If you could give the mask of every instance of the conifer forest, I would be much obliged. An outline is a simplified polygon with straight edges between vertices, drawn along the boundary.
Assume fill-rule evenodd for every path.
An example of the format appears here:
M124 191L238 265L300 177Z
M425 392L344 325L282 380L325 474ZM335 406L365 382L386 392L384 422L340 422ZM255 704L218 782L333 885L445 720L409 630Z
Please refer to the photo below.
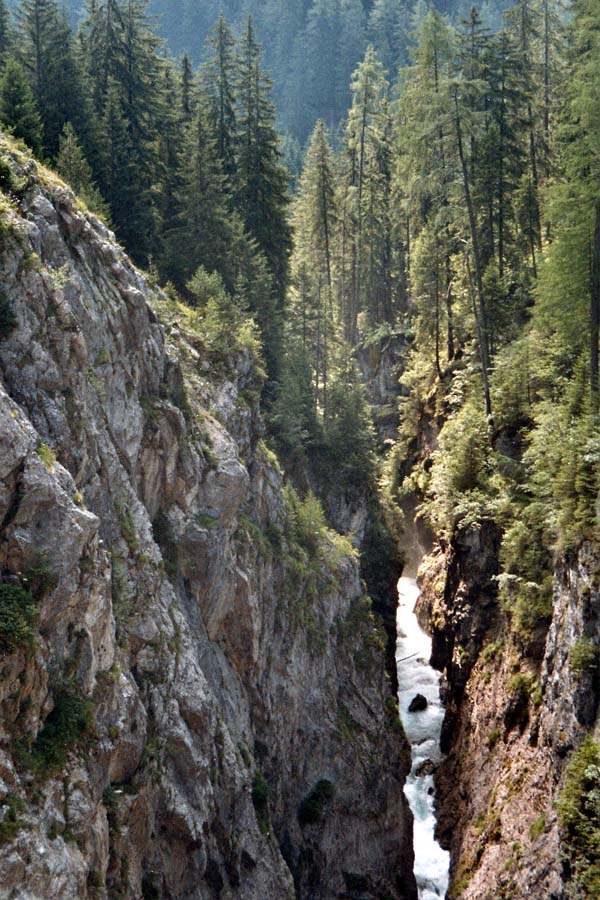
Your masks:
M0 900L600 900L600 0L52 0L0 0Z

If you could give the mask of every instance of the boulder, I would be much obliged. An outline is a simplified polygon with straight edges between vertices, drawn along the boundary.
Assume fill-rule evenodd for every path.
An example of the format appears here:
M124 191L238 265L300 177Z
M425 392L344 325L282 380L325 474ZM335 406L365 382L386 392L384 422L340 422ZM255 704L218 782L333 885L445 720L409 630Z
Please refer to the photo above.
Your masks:
M423 695L418 693L411 701L408 708L408 712L417 712L425 710L427 708L428 704L427 698Z

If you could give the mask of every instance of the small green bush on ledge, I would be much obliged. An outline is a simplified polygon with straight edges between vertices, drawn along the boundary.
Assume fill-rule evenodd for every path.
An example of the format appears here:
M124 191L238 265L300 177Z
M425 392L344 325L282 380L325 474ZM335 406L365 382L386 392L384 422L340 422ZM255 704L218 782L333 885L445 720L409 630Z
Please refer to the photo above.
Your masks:
M92 737L95 729L94 705L92 701L84 698L66 689L62 689L56 694L54 708L48 716L43 727L25 758L30 768L40 775L47 775L59 770L66 765L68 754L82 745L86 738Z
M598 648L589 637L583 636L577 640L570 650L570 662L571 668L574 674L578 675L596 670L598 666Z
M252 791L252 799L261 833L266 835L270 830L270 821L268 804L269 796L269 787L262 773L257 772L253 780Z
M20 585L1 583L0 588L0 652L9 653L20 647L32 648L34 639L34 628L37 612L31 593Z
M23 811L24 805L22 799L17 796L9 793L4 799L0 801L0 810L4 807L4 812L2 820L0 823L0 846L13 840L21 826L19 822L19 813Z
M322 778L302 802L298 810L298 819L301 826L303 827L310 824L315 824L321 819L326 802L333 798L335 789L331 781Z
M9 336L16 327L17 325L17 319L9 301L3 293L0 293L0 340Z

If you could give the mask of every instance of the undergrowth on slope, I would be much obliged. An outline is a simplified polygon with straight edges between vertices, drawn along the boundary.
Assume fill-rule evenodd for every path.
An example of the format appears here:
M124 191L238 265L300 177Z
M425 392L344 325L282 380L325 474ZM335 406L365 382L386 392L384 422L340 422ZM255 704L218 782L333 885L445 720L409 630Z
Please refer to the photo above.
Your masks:
M567 770L558 803L563 857L567 874L569 900L581 900L600 896L600 745L588 734L579 750L573 757Z
M17 749L21 763L41 777L46 777L62 770L66 764L70 753L82 747L86 741L95 735L95 708L93 702L83 697L73 689L65 687L57 691L54 697L54 706L37 737L29 748L22 746Z
M34 641L34 627L37 616L37 609L30 591L20 585L2 583L0 587L0 651L4 653L11 652L20 647L32 649Z

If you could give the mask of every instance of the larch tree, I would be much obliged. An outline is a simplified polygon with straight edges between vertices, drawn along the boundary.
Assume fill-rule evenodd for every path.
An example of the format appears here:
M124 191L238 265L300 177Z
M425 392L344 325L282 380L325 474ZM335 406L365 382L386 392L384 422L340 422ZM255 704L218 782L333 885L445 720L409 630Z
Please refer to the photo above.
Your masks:
M364 241L365 204L369 202L369 191L365 190L367 179L375 176L383 138L388 122L386 98L388 87L382 66L373 47L367 48L364 59L356 69L352 82L352 102L345 128L344 143L344 175L352 201L345 211L349 217L347 230L350 252L350 273L349 295L345 303L345 337L354 346L358 340L359 313L366 304L365 298L368 287L364 278L368 263L369 247Z
M316 397L320 398L326 417L329 372L336 331L333 288L334 242L337 215L335 203L334 162L324 123L320 120L315 127L307 151L297 197L293 210L293 220L295 247L292 259L293 303L288 314L292 326L311 362Z

